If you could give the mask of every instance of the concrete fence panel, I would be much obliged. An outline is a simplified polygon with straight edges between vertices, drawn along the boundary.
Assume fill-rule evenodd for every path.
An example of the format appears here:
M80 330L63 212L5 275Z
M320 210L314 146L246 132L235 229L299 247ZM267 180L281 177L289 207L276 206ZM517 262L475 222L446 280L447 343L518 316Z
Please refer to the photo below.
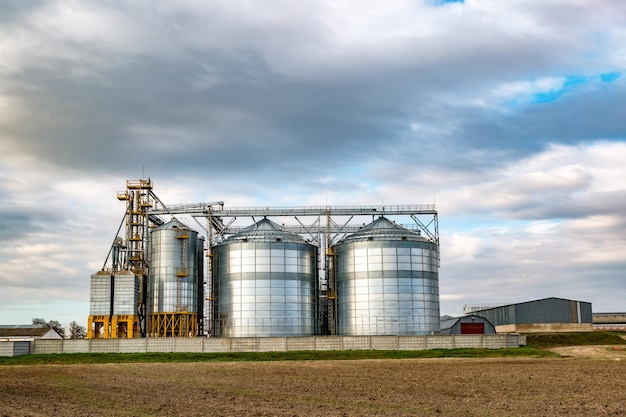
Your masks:
M147 352L174 352L174 338L147 338Z
M14 346L15 342L13 341L0 341L0 356L4 356L9 357L15 356L14 353Z
M489 349L498 349L506 347L506 335L483 335L482 340L482 345L481 347Z
M370 336L344 336L342 342L342 350L371 350L371 341Z
M199 353L203 351L203 346L201 338L174 338L174 352L192 352Z
M310 351L315 350L315 343L316 337L288 337L286 339L287 351Z
M245 337L243 338L231 338L231 352L254 352L258 351L258 338Z
M398 350L399 346L399 336L370 336L370 350Z
M63 353L63 339L35 339L33 342L33 354Z
M321 337L315 337L315 350L319 350L323 351L330 350L343 350L342 343L342 337L338 336L325 336Z
M121 339L119 345L119 353L144 353L148 351L147 343L149 339L145 338L143 339Z
M227 338L207 338L203 340L203 352L211 353L224 352L231 352L231 339Z
M426 336L398 336L398 350L426 350Z
M507 337L506 338L506 348L519 348L517 347L522 346L526 345L526 336L517 335L513 334L508 334L503 336Z
M108 353L119 353L119 339L91 339L91 352Z
M263 337L258 339L258 352L268 352L275 351L273 352L286 351L287 349L287 337Z
M91 351L90 340L84 339L71 339L69 340L63 340L63 353L90 353Z
M453 336L449 335L443 335L439 336L425 336L426 340L426 350L435 349L448 349L453 348Z
M453 348L473 348L482 346L482 335L452 335L453 341Z

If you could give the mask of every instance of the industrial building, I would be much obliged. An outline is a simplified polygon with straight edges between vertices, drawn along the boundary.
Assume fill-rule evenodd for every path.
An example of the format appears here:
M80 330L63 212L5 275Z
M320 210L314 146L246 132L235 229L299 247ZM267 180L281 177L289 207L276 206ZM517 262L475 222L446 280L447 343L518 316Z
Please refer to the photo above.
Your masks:
M626 331L626 312L607 312L603 313L593 313L593 329L599 331Z
M0 357L8 356L10 357L23 355L27 355L31 353L31 344L35 340L62 340L62 336L54 329L49 327L42 327L39 325L0 325Z
M427 335L439 333L439 241L437 212L434 205L272 207L227 208L222 201L199 204L165 205L154 192L152 180L127 180L126 190L118 193L117 198L126 203L126 211L102 268L91 276L90 311L87 338L184 337L204 336L231 337L270 337L332 335L344 336ZM207 239L180 219L180 215L193 218Z
M473 314L484 317L492 323L498 333L521 333L544 332L572 332L593 331L592 305L588 302L551 297L542 299L494 307L482 310L474 310Z
M50 327L42 327L39 325L0 325L0 340L23 340L46 339L62 339L62 336L54 329Z
M465 315L465 316L447 319L441 321L441 328L440 330L441 334L450 334L454 335L461 334L495 334L497 333L494 325L490 321L483 317L473 314Z

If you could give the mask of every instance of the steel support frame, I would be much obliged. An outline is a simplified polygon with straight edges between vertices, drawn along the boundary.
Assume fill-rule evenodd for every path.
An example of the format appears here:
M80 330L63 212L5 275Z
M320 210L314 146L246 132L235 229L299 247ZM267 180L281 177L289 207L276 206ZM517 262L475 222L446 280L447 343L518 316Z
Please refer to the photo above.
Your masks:
M149 324L146 315L146 295L148 280L148 267L145 256L149 226L164 224L159 215L191 215L207 234L206 256L208 261L206 279L208 305L205 309L208 323L212 323L213 299L211 256L212 247L244 227L233 225L239 218L249 218L254 221L260 217L292 217L295 224L285 226L285 228L308 239L324 249L324 260L320 259L318 292L327 298L329 330L335 335L336 315L336 293L333 245L346 236L359 230L362 226L355 221L369 216L372 222L377 216L410 218L415 222L409 228L419 232L428 239L439 244L438 216L435 206L431 204L413 205L329 206L271 207L242 207L226 208L223 201L196 204L166 205L154 194L151 179L127 180L126 192L118 192L118 200L127 200L126 221L126 243L123 267L141 277L141 291L138 309L139 336L146 336L150 327L150 334L156 336L152 329L157 330L160 336L168 333L183 337L179 329L193 322L191 329L197 329L197 315L184 312L151 314ZM206 218L207 228L202 227L197 218ZM303 218L308 218L310 222L306 223Z
M150 337L193 337L197 336L197 322L198 318L196 313L182 312L175 313L151 313L149 317L150 323Z
M212 314L213 308L211 248L229 236L243 229L243 226L232 226L237 219L250 218L253 222L260 217L289 217L295 220L294 224L285 226L285 228L308 239L324 249L323 265L319 264L320 278L318 289L322 297L326 297L327 312L320 312L319 317L320 324L327 320L330 334L336 334L336 310L337 296L334 272L335 268L333 245L346 236L359 230L363 225L354 223L355 219L370 217L372 221L379 216L391 217L402 216L413 220L414 224L406 227L420 233L428 239L439 244L438 218L435 205L350 206L272 207L225 208L222 201L217 203L169 206L164 210L151 210L149 214L156 215L170 213L190 215L195 218L206 218L208 268L207 278L208 293L206 310L207 314ZM214 322L210 317L207 321L214 328ZM305 224L304 218L309 218L310 222Z

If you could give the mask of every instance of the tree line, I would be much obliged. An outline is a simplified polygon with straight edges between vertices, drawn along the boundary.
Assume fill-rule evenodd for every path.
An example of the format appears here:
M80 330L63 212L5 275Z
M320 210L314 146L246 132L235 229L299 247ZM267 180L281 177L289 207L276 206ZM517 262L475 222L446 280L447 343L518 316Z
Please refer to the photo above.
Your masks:
M64 338L74 339L78 339L85 338L86 334L86 327L79 325L76 321L72 321L69 325L67 329L56 320L47 321L42 318L32 318L32 325L38 325L42 327L48 327L53 329L60 335Z

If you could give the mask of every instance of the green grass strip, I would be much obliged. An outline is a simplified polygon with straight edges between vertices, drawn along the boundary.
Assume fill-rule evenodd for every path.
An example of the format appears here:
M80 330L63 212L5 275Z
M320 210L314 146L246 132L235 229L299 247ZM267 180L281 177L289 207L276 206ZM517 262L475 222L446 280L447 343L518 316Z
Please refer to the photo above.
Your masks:
M622 332L578 332L576 333L548 333L526 334L527 346L541 349L545 349L555 347L593 345L626 345L626 340L621 337L626 334Z
M26 355L14 357L0 357L0 365L34 365L57 364L92 364L115 363L157 363L180 362L229 362L252 361L299 361L322 360L351 360L384 359L429 358L499 358L522 357L544 357L559 356L544 350L526 347L511 349L441 349L412 351L382 350L334 351L301 351L279 352L238 352L216 353L87 353Z

